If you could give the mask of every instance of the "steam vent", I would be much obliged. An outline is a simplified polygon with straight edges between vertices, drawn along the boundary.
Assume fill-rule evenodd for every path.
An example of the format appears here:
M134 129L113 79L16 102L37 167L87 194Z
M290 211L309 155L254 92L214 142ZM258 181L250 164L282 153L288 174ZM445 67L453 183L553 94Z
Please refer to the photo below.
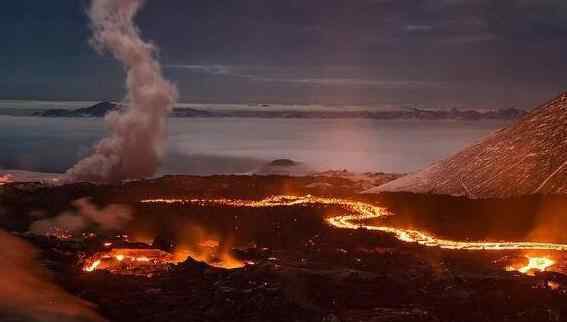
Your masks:
M567 194L567 92L549 102L536 108L512 126L498 131L487 137L477 144L469 147L446 160L435 163L425 169L367 191L367 193L389 192L398 191L466 196L470 198L501 198L532 194Z

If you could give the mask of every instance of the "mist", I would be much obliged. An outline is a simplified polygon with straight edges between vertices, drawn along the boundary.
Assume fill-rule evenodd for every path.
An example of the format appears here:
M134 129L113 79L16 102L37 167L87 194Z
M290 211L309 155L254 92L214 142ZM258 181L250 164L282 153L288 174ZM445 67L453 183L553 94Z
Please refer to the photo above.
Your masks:
M259 122L255 119L202 119L198 118L182 119L172 118L169 123L167 152L159 167L159 174L185 174L198 175L248 173L276 159L286 158L306 163L313 170L344 169L360 172L365 171L405 172L418 170L437 160L443 159L501 127L508 125L510 121L438 121L418 122L412 121L326 120L268 119ZM76 162L88 156L91 147L105 135L102 119L79 118L0 117L0 136L5 139L0 141L0 168L62 173Z

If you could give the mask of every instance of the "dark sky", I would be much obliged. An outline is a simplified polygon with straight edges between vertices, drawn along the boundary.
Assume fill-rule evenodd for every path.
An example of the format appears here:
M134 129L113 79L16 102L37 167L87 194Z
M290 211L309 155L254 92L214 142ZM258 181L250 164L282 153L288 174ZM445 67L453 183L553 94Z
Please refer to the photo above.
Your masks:
M411 104L481 107L531 106L567 89L567 1L563 0L149 0L137 20L145 37L161 46L160 56L167 76L178 84L182 101L228 103ZM0 52L0 98L99 100L120 98L124 91L122 69L109 57L99 57L88 45L89 32L85 9L89 3L85 0L18 0L4 2L0 16L0 35L3 42Z

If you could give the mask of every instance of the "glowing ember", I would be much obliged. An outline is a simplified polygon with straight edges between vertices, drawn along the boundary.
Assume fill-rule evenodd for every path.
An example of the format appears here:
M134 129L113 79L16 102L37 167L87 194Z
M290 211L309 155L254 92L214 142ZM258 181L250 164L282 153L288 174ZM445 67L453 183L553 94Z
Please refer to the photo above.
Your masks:
M88 272L92 272L98 270L106 270L114 273L143 275L166 268L170 264L175 264L179 262L173 255L156 249L111 249L113 250L98 253L87 259L83 266L83 271Z
M549 281L547 282L547 286L549 289L556 290L557 290L561 288L561 285L558 283L554 281Z
M343 229L358 229L362 228L373 231L379 231L393 234L398 239L404 242L415 243L425 246L447 249L476 250L554 250L563 251L567 250L567 244L562 244L531 242L468 242L440 239L420 231L383 226L365 224L361 222L371 219L375 219L392 215L387 209L362 202L333 198L324 198L307 195L302 197L292 196L277 196L258 201L223 199L212 200L192 199L158 199L142 200L141 203L189 204L206 205L213 205L229 207L243 207L256 208L290 206L324 205L340 207L349 213L344 215L328 218L328 223L335 227Z
M251 265L254 263L241 261L231 255L227 249L222 249L218 248L219 242L204 244L210 246L203 246L201 243L202 248L196 249L190 249L186 247L178 247L175 251L175 257L180 261L184 261L189 258L206 263L209 265L220 268L231 269L241 268L247 265Z
M469 242L440 239L425 233L415 230L367 224L365 221L393 215L387 209L362 202L333 198L324 198L307 195L303 197L289 196L277 196L258 201L225 199L206 200L202 199L156 199L142 200L141 203L192 204L203 206L243 207L256 208L291 206L310 206L314 205L333 206L344 209L347 213L343 215L327 218L327 222L334 227L344 229L364 229L372 231L378 231L392 234L401 241L431 247L437 247L445 249L474 250L548 250L567 251L567 244L562 244L531 242ZM188 257L205 262L210 265L229 269L244 267L247 263L232 257L229 251L220 249L220 244L217 240L205 239L198 244L202 248L197 251L193 249L181 248L176 249L174 255L155 249L114 249L110 251L97 254L86 261L83 270L89 272L102 269L120 273L155 268L185 261ZM544 271L556 263L547 257L528 257L529 261L527 266L516 269L511 267L506 268L526 273L535 270ZM106 243L106 248L112 245Z
M99 265L101 264L101 260L97 260L99 259L96 260L88 265L89 266L84 267L84 271L88 272L92 272L96 270Z
M546 257L528 257L528 264L525 266L518 269L519 272L526 274L530 272L535 270L538 271L546 271L547 269L555 264L555 261Z
M207 240L200 243L199 244L200 246L205 247L214 248L219 247L220 244L219 241L213 240Z
M0 176L0 186L4 185L8 183L12 182L11 177L13 176L9 175L2 175L4 176Z
M48 237L52 237L56 238L60 240L69 240L73 239L74 235L69 231L65 229L58 227L51 227L43 234Z
M98 270L105 270L110 272L119 274L144 275L165 269L172 264L177 264L185 261L190 257L198 261L205 262L211 266L228 269L240 268L246 265L253 265L253 262L243 262L233 257L228 251L216 249L215 247L211 247L206 251L202 251L197 252L184 249L178 249L172 254L156 249L131 249L123 248L100 252L85 260L82 271L91 272ZM218 242L208 241L208 245L218 245Z

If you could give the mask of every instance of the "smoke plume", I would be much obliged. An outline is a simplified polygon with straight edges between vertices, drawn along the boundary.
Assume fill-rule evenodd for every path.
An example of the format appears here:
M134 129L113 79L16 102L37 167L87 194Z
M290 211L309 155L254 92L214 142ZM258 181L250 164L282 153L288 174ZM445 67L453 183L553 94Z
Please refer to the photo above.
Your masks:
M29 229L29 231L35 234L48 235L56 235L60 233L70 234L74 235L85 231L88 229L93 229L105 231L113 231L122 229L132 219L131 208L121 205L110 205L103 208L99 208L86 198L73 201L73 206L77 209L74 211L67 211L53 218L40 220L33 222Z
M96 145L92 154L79 162L67 172L69 179L100 182L118 182L124 179L134 179L152 176L157 169L164 150L167 115L172 109L177 97L176 86L163 78L160 66L156 58L156 49L153 44L143 41L133 19L143 4L144 0L93 0L88 13L91 21L93 33L92 44L100 52L107 50L124 66L127 72L127 84L126 110L109 113L105 118L111 133Z
M33 247L21 240L5 232L0 230L0 277L0 320L5 321L32 321L55 322L67 322L78 321L89 322L102 321L104 320L93 311L92 305L69 294L52 282L47 271L43 269L40 263L36 260L37 252Z

